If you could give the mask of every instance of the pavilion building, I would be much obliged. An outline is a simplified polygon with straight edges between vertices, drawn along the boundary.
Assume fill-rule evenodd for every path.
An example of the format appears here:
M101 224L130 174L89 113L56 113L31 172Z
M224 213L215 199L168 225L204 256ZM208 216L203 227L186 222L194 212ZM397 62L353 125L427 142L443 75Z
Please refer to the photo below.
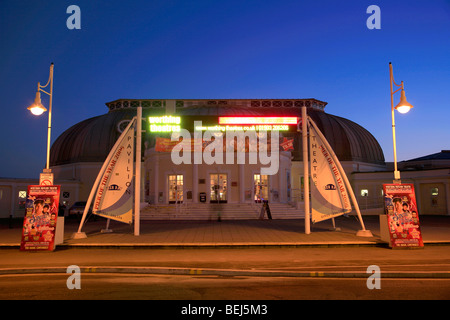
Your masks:
M353 172L374 172L387 170L382 148L371 133L353 121L325 112L326 102L314 99L229 99L213 100L209 99L163 100L156 99L140 100L121 99L106 103L109 113L82 121L68 129L57 138L51 149L51 168L57 181L72 181L71 190L65 190L65 200L69 205L75 201L87 199L98 172L115 142L128 123L136 114L137 107L142 106L143 120L141 195L144 217L158 217L158 213L166 212L168 218L178 205L186 212L216 210L211 204L220 204L222 212L234 208L240 218L254 217L254 204L267 199L274 210L274 218L285 213L284 217L296 217L303 213L303 188L304 184L301 134L296 124L278 126L280 143L288 142L290 147L279 150L278 169L275 174L264 174L261 169L268 166L257 159L256 163L250 161L247 147L245 163L237 163L235 154L233 163L228 162L208 164L204 161L176 164L172 161L170 149L164 149L170 139L172 124L193 133L195 123L199 121L205 129L220 125L220 117L235 119L245 118L290 117L301 118L301 108L306 105L308 115L315 121L335 152L349 178ZM162 122L170 117L179 121L158 128L149 122Z

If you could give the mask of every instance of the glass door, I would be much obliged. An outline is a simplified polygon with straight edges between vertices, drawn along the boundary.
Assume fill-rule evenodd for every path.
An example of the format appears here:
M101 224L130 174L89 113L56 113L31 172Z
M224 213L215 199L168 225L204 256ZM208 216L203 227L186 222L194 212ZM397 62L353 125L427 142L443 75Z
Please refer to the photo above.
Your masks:
M210 202L225 203L227 202L227 174L210 174Z
M254 198L255 202L262 202L262 200L268 200L268 175L254 174Z
M169 182L169 203L179 203L183 202L183 175L170 175L168 176Z

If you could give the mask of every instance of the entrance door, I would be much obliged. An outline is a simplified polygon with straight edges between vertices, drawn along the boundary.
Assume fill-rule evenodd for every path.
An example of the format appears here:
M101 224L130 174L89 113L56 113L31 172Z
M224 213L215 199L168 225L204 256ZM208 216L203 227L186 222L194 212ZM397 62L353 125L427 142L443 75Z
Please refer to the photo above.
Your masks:
M254 198L255 202L260 202L263 200L268 200L268 175L254 174Z
M168 176L169 182L169 203L179 203L183 202L183 175L170 175Z
M215 203L213 202L220 203L226 203L227 201L227 174L210 174L210 202Z

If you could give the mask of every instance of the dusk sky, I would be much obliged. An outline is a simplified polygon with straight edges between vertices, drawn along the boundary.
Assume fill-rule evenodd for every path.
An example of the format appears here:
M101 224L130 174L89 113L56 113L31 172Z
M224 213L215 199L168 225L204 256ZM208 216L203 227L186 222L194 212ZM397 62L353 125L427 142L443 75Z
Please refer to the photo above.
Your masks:
M50 63L54 62L54 82L52 142L69 127L85 119L107 113L106 103L120 98L141 99L266 99L292 99L313 98L328 102L325 112L352 120L369 130L381 144L387 162L393 160L389 81L389 62L393 63L395 82L404 81L407 100L415 107L406 115L396 114L397 152L399 161L406 160L450 149L450 0L330 1L239 0L209 1L149 1L64 1L0 0L0 50L1 144L0 177L23 178L37 178L45 166L48 112L36 118L26 109L34 100L38 81L44 84L48 81ZM73 3L81 8L81 29L68 30L66 20L71 16L65 11ZM365 12L370 5L377 5L381 10L381 29L367 29L366 22L371 15ZM43 104L48 108L48 97L42 93ZM401 95L397 93L395 99L395 105Z

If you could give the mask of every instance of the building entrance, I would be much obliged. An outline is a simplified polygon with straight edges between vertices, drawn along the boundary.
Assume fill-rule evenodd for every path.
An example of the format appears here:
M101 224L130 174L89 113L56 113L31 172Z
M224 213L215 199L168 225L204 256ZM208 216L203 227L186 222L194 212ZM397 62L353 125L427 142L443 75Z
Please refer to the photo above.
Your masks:
M213 203L226 203L227 201L227 174L210 174L210 202Z
M254 198L255 202L260 202L263 200L268 200L268 175L254 174Z
M183 201L183 175L170 175L168 176L169 182L169 193L168 191L169 197L169 203L182 203Z

